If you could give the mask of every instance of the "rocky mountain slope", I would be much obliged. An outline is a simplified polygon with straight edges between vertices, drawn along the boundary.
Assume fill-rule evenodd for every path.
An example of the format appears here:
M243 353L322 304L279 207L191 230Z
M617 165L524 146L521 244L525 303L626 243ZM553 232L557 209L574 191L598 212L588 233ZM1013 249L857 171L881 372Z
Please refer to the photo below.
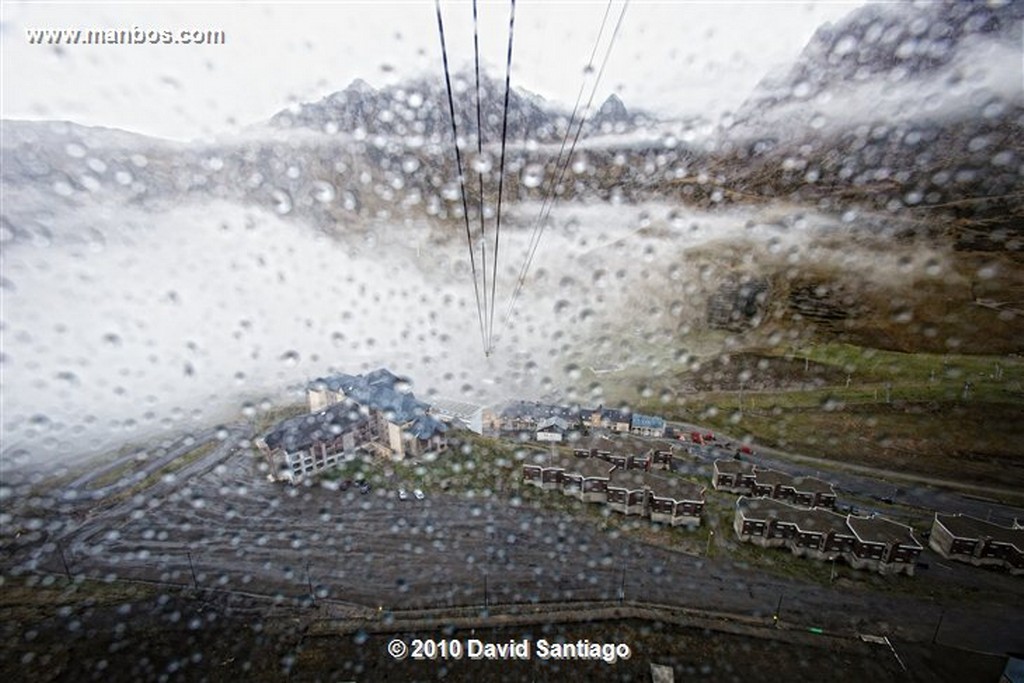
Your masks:
M822 26L790 69L765 79L736 114L722 124L716 165L729 177L734 191L757 196L786 196L803 200L857 200L887 211L909 209L917 215L936 207L966 222L961 234L973 248L993 240L993 226L1018 233L1022 214L1021 164L1024 159L1024 91L1021 87L1020 49L1024 6L1014 2L998 6L979 3L941 2L916 4L871 4L857 10L835 25Z
M413 79L376 90L360 78L342 90L331 94L316 102L299 104L274 115L269 123L277 129L306 129L329 133L358 131L360 135L411 138L448 141L451 134L446 85L442 79ZM507 134L509 141L560 142L572 114L521 88L513 87L509 94ZM483 138L488 143L501 139L504 107L504 79L498 80L481 73L480 92ZM584 134L633 131L644 116L630 114L619 98L613 94L592 114L584 127ZM460 134L474 139L477 135L475 74L456 72L451 80L456 106L456 121Z

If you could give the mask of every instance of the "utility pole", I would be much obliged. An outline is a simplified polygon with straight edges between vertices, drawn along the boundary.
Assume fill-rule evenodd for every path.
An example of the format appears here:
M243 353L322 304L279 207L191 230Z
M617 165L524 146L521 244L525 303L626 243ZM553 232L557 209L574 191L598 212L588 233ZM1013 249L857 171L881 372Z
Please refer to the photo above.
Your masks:
M195 571L191 553L189 549L189 551L187 551L187 555L193 580L194 588L198 590L198 583L197 576Z
M783 597L784 595L780 594L777 605L776 610L773 616L773 627L777 628L778 626L779 619Z
M709 534L706 546L705 556L708 557L710 554L711 545L713 540L714 534L714 529L709 530Z
M73 579L64 553L62 544L58 540L57 544L57 548L67 577L70 582Z

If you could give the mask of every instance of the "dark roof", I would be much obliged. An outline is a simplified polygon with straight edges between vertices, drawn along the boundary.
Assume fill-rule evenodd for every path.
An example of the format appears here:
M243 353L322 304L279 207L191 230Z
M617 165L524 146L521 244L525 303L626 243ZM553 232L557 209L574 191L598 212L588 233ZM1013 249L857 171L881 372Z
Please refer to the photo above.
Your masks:
M765 485L774 486L778 485L789 486L793 486L793 476L776 470L768 469L755 468L755 480L758 485Z
M448 428L446 424L433 416L425 415L420 415L413 420L411 425L407 426L407 431L420 440L427 440L437 434L442 434L447 432Z
M641 470L626 470L618 468L612 472L610 486L630 490L636 490L645 487L649 487L654 495L661 498L671 498L677 500L703 500L704 487L680 478L658 474Z
M729 474L754 473L754 466L748 462L732 459L721 459L715 461L714 465L719 473Z
M861 541L888 544L896 543L922 547L914 537L910 528L904 525L879 517L864 518L851 515L847 517L847 523Z
M531 461L524 464L538 466L545 469L554 467L563 469L567 473L576 473L588 477L608 477L612 467L607 461L594 458L581 458L573 456L560 455L552 456L538 453Z
M579 408L561 406L528 401L515 401L505 406L500 413L500 417L513 418L517 417L524 418L528 417L538 421L551 417L559 417L570 422L576 422L579 418Z
M1016 529L1006 527L965 515L943 515L939 514L935 517L952 534L957 537L971 539L990 538L995 541L1012 544L1024 552L1024 529Z
M333 405L318 413L299 416L282 421L274 430L267 434L264 440L270 449L282 448L289 453L306 449L316 443L334 441L339 437L367 420L367 418L354 403L346 401Z
M737 501L737 507L742 510L745 517L756 519L775 520L794 524L804 531L814 531L822 533L833 531L849 535L851 531L847 525L845 517L821 508L802 508L790 505L774 499L740 497Z
M645 473L645 482L651 489L654 496L661 498L671 498L675 500L703 501L706 488L692 482L674 477L668 477L650 473Z
M603 420L606 420L612 423L630 423L631 419L631 415L628 411L609 409L602 409L601 415Z
M833 486L829 483L815 477L806 476L802 477L795 477L792 484L795 489L800 492L827 493L835 494Z
M417 400L413 394L407 390L408 382L384 368L380 368L365 375L355 375L339 374L315 380L308 386L314 389L326 388L335 391L340 391L348 398L363 406L383 412L389 420L398 424L404 424L427 414L429 408L428 404Z

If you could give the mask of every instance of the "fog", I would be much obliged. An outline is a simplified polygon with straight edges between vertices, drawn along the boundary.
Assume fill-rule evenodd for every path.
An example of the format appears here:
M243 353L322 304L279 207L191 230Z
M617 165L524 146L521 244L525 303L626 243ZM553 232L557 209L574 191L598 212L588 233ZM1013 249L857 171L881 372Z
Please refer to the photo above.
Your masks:
M587 403L601 401L601 388L581 397L570 391L580 366L617 367L651 363L642 353L644 339L684 334L702 325L706 290L744 262L687 257L704 247L750 245L745 260L832 261L844 268L894 269L896 255L859 257L855 249L814 246L814 240L859 217L830 218L783 205L737 211L699 212L661 204L562 203L553 213L508 324L509 301L541 206L533 202L506 207L496 290L495 350L488 358L483 352L462 219L357 220L330 238L299 215L279 215L265 207L190 197L143 206L127 204L98 190L78 202L55 201L41 185L16 191L19 225L44 225L28 239L5 238L4 264L3 437L5 466L64 461L127 443L143 443L154 434L193 430L301 399L306 382L330 372L361 372L382 366L410 376L420 397L440 395L486 403L554 394Z

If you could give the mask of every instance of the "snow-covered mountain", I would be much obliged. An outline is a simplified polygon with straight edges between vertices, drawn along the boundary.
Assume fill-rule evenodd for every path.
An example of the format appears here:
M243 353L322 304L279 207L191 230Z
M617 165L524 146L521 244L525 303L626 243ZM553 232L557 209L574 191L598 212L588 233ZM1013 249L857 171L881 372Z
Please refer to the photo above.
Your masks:
M793 65L764 79L736 114L723 121L718 136L718 168L741 193L817 200L823 198L861 201L890 211L905 207L943 206L974 219L1006 218L1024 213L1024 203L1013 199L1021 184L1021 163L1024 159L1024 90L1022 86L1021 57L1023 4L1010 2L1000 6L979 3L939 2L871 4L856 10L838 23L821 27Z
M331 94L316 102L298 104L275 114L270 122L274 128L301 128L330 133L342 132L424 139L446 139L450 134L450 117L445 83L439 79L413 79L377 90L360 78L342 90ZM510 141L534 141L540 143L560 141L572 113L522 88L513 87L509 94L507 135ZM496 80L482 73L480 82L481 120L484 141L501 140L504 103L504 80ZM452 76L453 97L460 136L476 137L477 132L475 74L458 72ZM617 96L611 95L589 118L583 133L626 132L636 127L636 120Z
M1021 79L1021 24L1024 8L1020 3L1008 3L1002 6L948 1L931 3L888 3L867 5L851 13L843 21L821 27L789 70L771 75L763 80L726 126L730 139L776 138L779 142L847 130L864 124L913 125L954 123L969 118L999 119L1024 102Z

